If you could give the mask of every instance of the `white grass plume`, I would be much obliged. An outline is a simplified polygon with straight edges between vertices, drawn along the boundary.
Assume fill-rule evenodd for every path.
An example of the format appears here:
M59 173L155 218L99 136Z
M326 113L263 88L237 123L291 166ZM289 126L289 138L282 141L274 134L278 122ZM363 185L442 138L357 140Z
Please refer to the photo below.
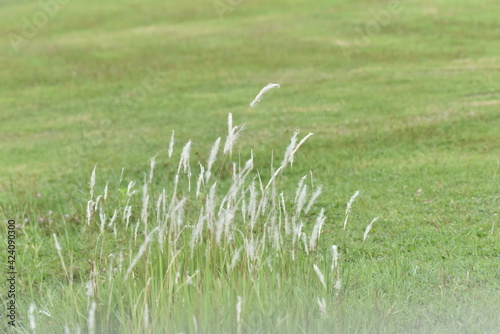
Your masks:
M308 256L309 254L309 250L306 238L306 234L303 232L301 235L301 239L303 242L304 250Z
M297 203L298 199L299 196L302 190L303 185L304 187L304 182L307 177L307 175L304 175L300 180L297 187L296 194L294 202Z
M205 218L204 212L204 208L202 207L200 211L199 219L197 224L193 229L190 245L192 251L192 255L194 254L193 250L195 246L201 239L201 235L203 231L203 225Z
M175 140L174 136L175 134L174 130L172 130L171 138L169 143L168 154L168 158L170 159L173 153L174 144Z
M293 163L293 159L294 155L300 147L304 144L307 139L314 135L314 133L308 133L297 145L293 151L290 156L290 162L291 160Z
M326 290L326 285L324 276L320 269L319 268L315 263L314 265L314 269L321 283L324 287Z
M109 222L108 227L112 227L114 222L116 219L118 215L119 209L114 209L114 211L113 215L110 220L110 224Z
M292 136L291 139L291 141L285 152L285 156L282 163L282 167L284 168L289 162L291 166L293 163L293 158L292 153L294 150L297 144L297 137L299 133L299 132L297 129Z
M334 269L338 266L338 256L339 258L338 251L338 246L334 245L332 245L332 261L331 270L333 273Z
M96 177L96 173L97 163L96 163L93 170L91 174L90 183L89 182L90 188L90 198L93 199L94 194L94 190Z
M297 199L296 208L296 215L298 216L302 210L307 194L307 185L304 185L301 190Z
M104 208L105 207L101 206L100 207L99 217L101 222L100 227L100 232L102 233L104 230L107 219L107 216L105 212L104 213Z
M191 176L190 161L189 163L190 157L190 152L192 144L192 140L189 140L183 148L182 151L179 163L177 174L176 176L178 176L181 168L182 167L185 174L187 173L188 179L188 190L190 193L191 189Z
M92 298L94 294L94 292L93 285L91 281L88 281L86 284L86 294L88 298Z
M165 201L166 193L164 188L158 197L156 204L156 215L158 223L160 223L162 218L162 213L165 213L164 210L162 212L162 208L163 204Z
M317 242L318 242L320 237L321 231L321 229L324 223L326 218L324 214L324 209L322 209L319 216L318 217L315 225L314 225L310 240L309 248L312 250L316 249Z
M295 147L291 153L289 155L288 160L284 160L281 166L273 173L271 178L265 188L267 190L269 187L274 181L280 172L284 169L288 162L293 161L293 157L295 153L296 153L298 149L307 139L313 135L313 133L310 133L304 137Z
M92 218L93 212L93 210L94 202L91 200L89 200L87 204L86 212L87 214L87 223L89 226Z
M337 291L336 295L338 295L340 291L341 287L341 280L342 279L338 278L335 283L334 287Z
M237 321L237 325L240 326L241 320L241 316L242 306L243 300L241 296L238 296L237 298L236 311Z
M323 317L326 316L326 302L325 298L321 298L321 300L318 296L317 301L317 303L320 309L320 312Z
M123 214L123 219L126 220L126 228L127 230L129 225L131 214L132 216L132 207L128 205L126 206L125 206Z
M309 138L315 134L313 133L308 133L294 148L290 155L289 156L288 160L292 165L293 159L295 154L298 150L305 142Z
M190 173L190 167L189 162L191 146L192 146L192 142L190 139L185 145L182 150L177 173L178 175L182 167L184 173L188 172L189 175Z
M309 202L305 210L303 211L307 214L313 205L316 200L320 195L322 191L322 186L318 186L316 190L311 197Z
M345 215L344 226L344 230L345 230L347 223L348 217L355 199L357 198L360 192L358 191L356 191L350 199L348 203L347 204Z
M258 258L257 251L258 243L259 242L254 239L253 234L250 240L246 238L244 240L244 248L246 257L248 261L256 261Z
M156 158L158 154L157 154L151 158L150 161L150 170L149 179L149 183L151 183L154 175L154 170L156 163Z
M34 333L36 329L36 324L35 319L34 312L36 308L36 305L33 303L31 303L28 312L28 317L30 325L30 328Z
M368 226L367 226L363 236L363 242L365 241L371 229L373 224L379 219L379 217L375 217L377 218L374 218Z
M246 191L249 190L242 187L240 192L241 210L241 214L243 222L243 225L246 225L246 218L248 214L248 209L246 197Z
M219 149L221 138L219 137L214 143L211 149L207 164L207 169L205 173L205 183L206 181L207 185L211 175L211 169L213 165L216 160L216 157Z
M197 183L196 194L196 198L198 198L200 193L200 190L203 183L204 185L204 174L205 170L203 165L200 162L199 164L200 168L200 172Z
M210 231L214 230L213 229L213 223L215 219L216 215L215 211L216 205L216 190L217 182L213 182L215 183L210 187L207 198L206 199L205 209L207 220L207 226Z
M300 237L302 233L302 229L304 225L304 224L301 220L300 224L296 224L294 220L293 222L293 228L292 226L293 232L292 243L292 247L294 247L297 240L301 238ZM293 217L292 219L294 219Z
M239 260L241 252L243 247L241 247L237 249L233 254L230 266L228 268L232 270L235 267Z
M198 325L197 320L195 315L192 316L192 317L194 328L194 334L199 334Z
M134 181L130 181L127 187L127 196L130 197L136 193L136 190L132 191L133 186L134 188L135 183Z
M122 272L124 259L123 252L121 251L119 252L118 261L118 268L120 272Z
M102 197L102 195L101 195L97 196L97 197L94 203L94 209L97 210L99 206L99 203Z
M280 88L280 85L278 84L269 83L268 85L261 89L261 91L260 91L252 102L249 103L250 107L254 108L258 102L260 102L264 94L270 90L274 88Z
M41 310L37 313L42 314L48 317L52 317L50 313L44 310Z
M227 153L232 154L232 151L234 144L238 138L240 133L244 128L245 125L239 126L234 126L233 128L233 122L232 115L230 112L228 115L228 133L224 147L223 153L225 154Z
M183 225L184 221L182 218L183 218L184 207L187 202L187 197L183 196L177 203L172 212L173 217L176 213L177 214L176 219L176 223L179 227Z
M232 115L230 112L228 115L228 133L224 147L224 149L223 153L232 152L232 146L233 138L232 140L233 132L233 124Z
M108 188L109 182L107 182L104 189L104 194L103 198L105 202L106 201L108 196Z

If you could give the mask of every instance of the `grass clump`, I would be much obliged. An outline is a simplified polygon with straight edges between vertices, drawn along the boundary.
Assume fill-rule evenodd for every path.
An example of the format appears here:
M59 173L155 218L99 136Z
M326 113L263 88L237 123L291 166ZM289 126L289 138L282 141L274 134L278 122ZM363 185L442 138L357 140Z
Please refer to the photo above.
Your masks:
M285 190L280 181L282 173L294 162L295 153L313 134L308 134L299 141L297 130L293 135L279 167L271 166L271 172L266 182L255 167L252 151L248 160L225 163L232 155L232 149L243 126L234 128L229 113L227 138L220 158L221 137L213 144L206 165L198 161L199 174L195 175L190 160L191 140L183 146L178 163L173 164L174 132L169 145L167 170L158 170L156 156L151 159L149 171L144 173L140 186L133 180L125 182L123 170L114 190L110 182L105 184L102 193L97 194L98 166L93 169L89 184L89 198L85 208L86 216L81 222L80 239L88 241L90 270L77 276L73 262L75 248L59 241L57 233L53 234L54 247L63 268L58 286L42 293L54 296L61 310L71 309L70 314L51 309L48 305L42 306L51 314L50 321L35 321L33 307L41 307L40 300L30 303L30 324L51 331L87 331L91 333L187 332L202 333L218 328L223 332L254 332L264 328L275 331L297 331L299 323L307 331L321 330L325 324L314 319L326 318L340 302L341 280L338 262L338 246L319 244L322 228L327 219L324 209L317 210L314 205L321 192L321 186L314 186L312 175L299 178L296 191ZM348 204L345 223L355 197L358 191Z

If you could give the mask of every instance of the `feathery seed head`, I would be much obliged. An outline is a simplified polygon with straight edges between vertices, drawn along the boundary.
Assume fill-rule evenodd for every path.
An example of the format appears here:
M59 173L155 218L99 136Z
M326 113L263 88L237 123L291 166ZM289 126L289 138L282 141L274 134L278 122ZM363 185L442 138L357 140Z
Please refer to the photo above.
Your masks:
M314 265L314 269L321 283L324 287L325 289L326 287L325 279L323 274L319 268L315 263Z
M249 103L250 107L254 108L258 102L260 102L264 94L270 90L274 88L280 88L280 86L281 85L277 84L270 83L263 88L260 91L252 102Z
M365 241L373 225L379 218L380 217L375 217L377 218L374 218L368 226L367 226L363 236L363 242Z
M168 151L168 155L169 159L170 159L173 153L174 143L175 142L174 135L175 133L173 129L172 132L171 137L170 139Z

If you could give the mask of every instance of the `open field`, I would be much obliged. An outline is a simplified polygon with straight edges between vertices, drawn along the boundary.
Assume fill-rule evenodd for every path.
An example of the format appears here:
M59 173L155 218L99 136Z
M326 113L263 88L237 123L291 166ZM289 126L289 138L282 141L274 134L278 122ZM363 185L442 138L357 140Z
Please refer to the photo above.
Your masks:
M327 333L500 333L500 241L499 222L500 194L500 3L495 0L331 1L281 0L215 1L69 1L48 7L34 0L0 2L0 220L16 220L16 327L9 326L3 315L0 328L15 332L36 333L90 332L101 333ZM254 227L249 228L252 179L260 192L258 172L264 187L284 159L285 150L296 129L300 129L299 140L310 132L314 134L296 152L292 166L287 166L257 202L262 206ZM219 136L222 143L210 178L197 197L198 161L206 168L212 145ZM307 202L318 185L323 191L309 211L298 208L297 184L307 174ZM208 213L211 187L217 181L216 207L226 205L220 222L229 222L217 241L218 221ZM229 112L235 125L246 124L231 153L223 154ZM254 168L239 186L237 194L222 202L240 174L232 169L231 160L243 169L252 152ZM191 192L183 166L177 171L182 149L190 139ZM282 84L266 94L255 109L247 104L269 82ZM323 207L326 218L316 247L310 243ZM285 214L294 223L304 222L303 234L285 228ZM354 203L344 230L346 204L357 189L361 193ZM195 244L191 243L200 215L206 224ZM339 246L338 266L332 270L332 245ZM0 289L4 316L9 299L7 287ZM88 183L96 162L96 183L92 197ZM176 130L173 157L168 156L171 131ZM157 154L153 178L149 181L150 159ZM364 242L365 227L380 216ZM9 268L5 252L2 266L5 277ZM95 204L88 224L88 200ZM261 240L254 255L251 240ZM135 196L126 187L135 180ZM1 237L2 249L7 249L8 238ZM140 251L150 232L153 239ZM315 264L326 279L322 285ZM175 175L180 181L174 194ZM58 254L54 233L62 250ZM0 230L7 237L7 223ZM130 205L129 225L125 212ZM109 196L104 196L107 181Z

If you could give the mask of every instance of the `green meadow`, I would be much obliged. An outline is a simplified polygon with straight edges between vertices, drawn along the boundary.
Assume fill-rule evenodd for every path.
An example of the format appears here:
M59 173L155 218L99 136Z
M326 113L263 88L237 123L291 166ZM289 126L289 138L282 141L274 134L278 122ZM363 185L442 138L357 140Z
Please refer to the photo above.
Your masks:
M500 2L493 0L395 0L391 1L221 0L5 1L0 2L0 223L3 282L15 272L15 279L1 286L1 331L12 333L500 333L500 43ZM248 105L268 83L279 83L253 109Z

